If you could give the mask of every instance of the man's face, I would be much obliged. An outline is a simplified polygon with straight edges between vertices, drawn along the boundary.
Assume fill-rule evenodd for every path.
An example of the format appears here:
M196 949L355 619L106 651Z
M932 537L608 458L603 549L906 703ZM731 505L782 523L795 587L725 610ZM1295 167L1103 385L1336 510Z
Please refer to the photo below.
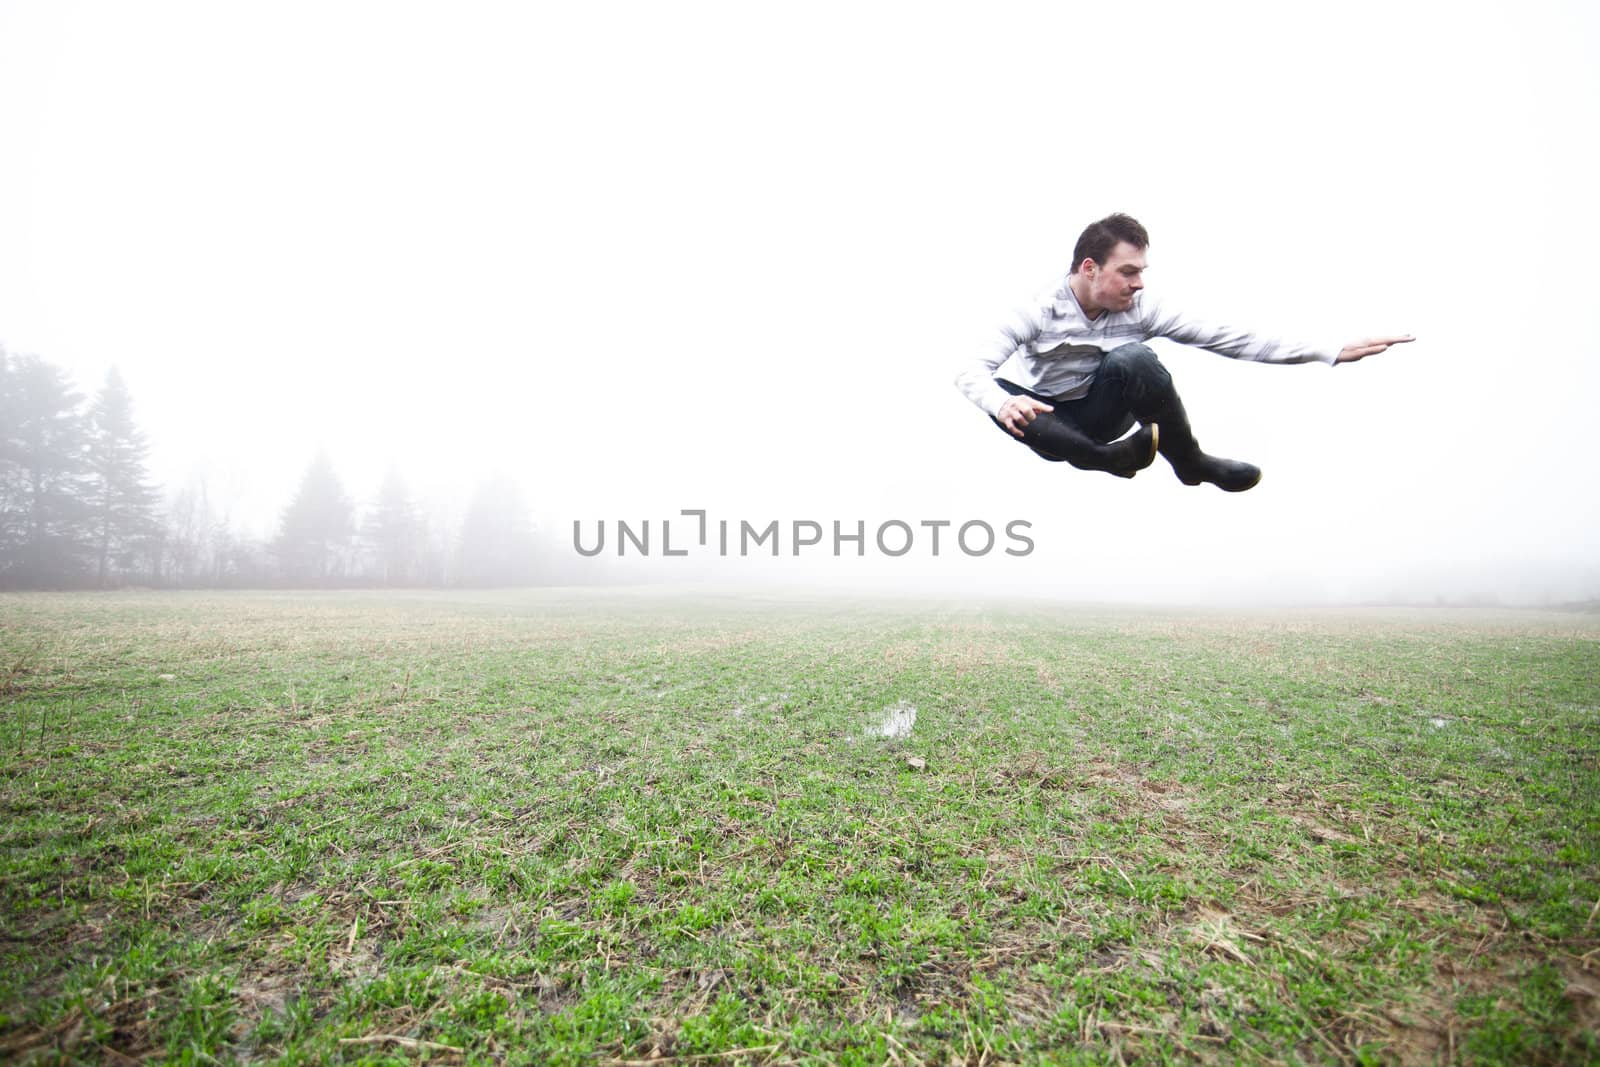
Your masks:
M1144 252L1127 242L1118 242L1112 249L1103 265L1095 264L1091 261L1081 269L1089 273L1089 299L1094 306L1087 311L1124 311L1131 307L1135 294L1143 288L1142 275L1147 266Z

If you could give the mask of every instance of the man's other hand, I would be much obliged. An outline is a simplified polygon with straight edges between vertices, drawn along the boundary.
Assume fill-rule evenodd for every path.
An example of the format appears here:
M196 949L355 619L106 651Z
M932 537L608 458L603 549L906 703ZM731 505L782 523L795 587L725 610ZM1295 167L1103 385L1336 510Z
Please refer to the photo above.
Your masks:
M1337 363L1353 362L1384 351L1394 344L1405 343L1415 340L1412 334L1392 337L1371 338L1356 342L1347 346L1341 350L1337 358Z
M997 417L1003 426L1018 439L1023 437L1023 430L1038 414L1053 411L1053 406L1026 395L1014 395L1002 404Z

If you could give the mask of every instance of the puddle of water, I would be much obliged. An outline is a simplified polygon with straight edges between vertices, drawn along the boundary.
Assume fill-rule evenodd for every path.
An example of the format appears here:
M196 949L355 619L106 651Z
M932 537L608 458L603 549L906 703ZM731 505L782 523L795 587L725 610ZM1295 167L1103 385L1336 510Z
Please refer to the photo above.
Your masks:
M911 735L917 716L917 709L908 702L903 701L884 710L884 717L880 723L867 727L866 735L896 739L903 739Z

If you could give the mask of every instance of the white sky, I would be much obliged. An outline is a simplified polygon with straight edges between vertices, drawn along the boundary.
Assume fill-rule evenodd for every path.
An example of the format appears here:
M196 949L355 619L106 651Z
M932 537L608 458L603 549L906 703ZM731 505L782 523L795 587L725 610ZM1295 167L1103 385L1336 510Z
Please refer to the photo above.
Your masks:
M742 574L848 582L900 578L1087 597L1336 599L1485 593L1521 600L1600 595L1600 510L1590 458L1600 340L1584 323L1596 293L1600 27L1591 3L1346 3L1334 6L1234 3L928 5L199 3L0 0L0 343L70 368L88 392L117 364L153 443L153 471L170 489L202 476L245 525L267 532L315 448L325 446L354 494L369 499L390 463L429 501L460 501L491 467L514 474L560 545L573 518L642 520L700 506L731 520L1029 519L1033 556L733 565ZM1260 463L1263 484L1241 496L1181 487L1161 462L1130 482L1045 464L1005 439L950 383L1008 313L1063 273L1082 225L1115 209L1135 213L1152 232L1148 283L1202 313L1311 339L1413 331L1419 342L1352 367L1259 367L1187 349L1163 349L1207 450ZM680 561L654 559L638 572L659 579Z

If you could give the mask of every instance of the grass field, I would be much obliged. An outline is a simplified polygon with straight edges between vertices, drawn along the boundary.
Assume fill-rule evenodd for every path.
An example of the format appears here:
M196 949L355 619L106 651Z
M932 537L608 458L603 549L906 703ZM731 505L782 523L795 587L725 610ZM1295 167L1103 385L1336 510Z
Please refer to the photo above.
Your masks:
M620 592L538 591L484 594L130 594L0 596L0 915L0 1059L16 1062L372 1061L610 1063L1585 1063L1600 1059L1600 615L1392 611L1219 614Z

